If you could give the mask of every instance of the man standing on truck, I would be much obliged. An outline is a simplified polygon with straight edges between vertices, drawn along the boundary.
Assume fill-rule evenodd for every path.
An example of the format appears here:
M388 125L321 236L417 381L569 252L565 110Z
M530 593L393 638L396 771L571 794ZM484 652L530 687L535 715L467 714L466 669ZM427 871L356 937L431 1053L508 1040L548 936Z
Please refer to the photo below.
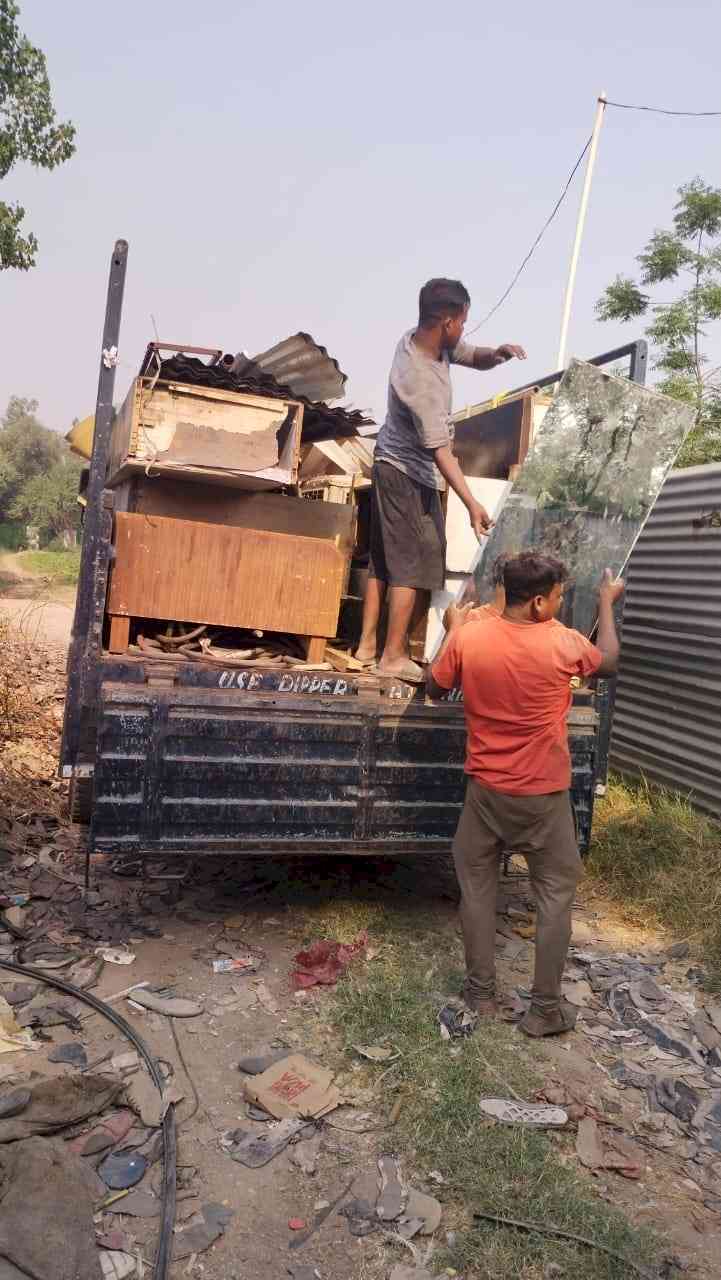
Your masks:
M445 586L445 534L440 495L448 482L468 509L470 521L478 538L492 525L486 509L474 499L452 450L450 364L455 364L486 371L515 358L526 359L522 347L506 343L496 348L475 347L461 340L470 304L469 293L460 281L441 278L428 281L420 291L418 327L404 334L397 346L389 379L387 415L375 446L371 515L369 578L365 596L362 634L355 656L378 673L420 683L423 671L408 655L408 637L424 593ZM388 618L384 652L377 659L377 630L386 593L388 597Z
M466 958L465 1007L473 1016L496 1015L495 966L496 901L500 856L507 849L525 856L537 905L535 971L530 1006L519 1025L527 1035L537 1037L568 1031L576 1023L573 1008L561 1001L561 983L571 932L571 909L581 868L570 801L571 766L566 721L571 702L570 679L616 673L619 647L612 608L623 592L623 583L605 570L599 589L597 644L556 621L568 572L560 561L540 553L526 552L504 561L505 607L499 617L490 613L468 622L468 609L450 608L446 615L447 636L427 679L428 695L438 698L454 687L462 687L467 729L467 791L454 842L454 861L461 890L461 918Z

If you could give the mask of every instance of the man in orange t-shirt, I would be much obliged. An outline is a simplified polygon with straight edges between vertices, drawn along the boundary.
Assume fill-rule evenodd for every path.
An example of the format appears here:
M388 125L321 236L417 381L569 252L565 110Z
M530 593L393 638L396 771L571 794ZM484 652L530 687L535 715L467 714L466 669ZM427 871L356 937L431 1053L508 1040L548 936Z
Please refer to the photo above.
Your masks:
M556 621L567 573L564 565L553 557L527 552L504 561L505 608L500 615L490 611L469 622L467 609L450 609L446 614L447 637L428 677L428 693L434 698L459 685L463 691L467 730L467 792L454 843L454 860L461 891L461 914L467 969L464 998L468 1010L481 1015L495 1015L495 922L499 860L505 848L525 855L537 904L536 959L531 1006L519 1025L528 1035L541 1036L569 1030L575 1024L571 1008L561 1002L561 981L571 933L571 909L581 868L570 801L571 766L566 721L571 702L570 682L572 678L616 673L619 647L612 610L624 587L606 569L599 590L599 619L597 645Z

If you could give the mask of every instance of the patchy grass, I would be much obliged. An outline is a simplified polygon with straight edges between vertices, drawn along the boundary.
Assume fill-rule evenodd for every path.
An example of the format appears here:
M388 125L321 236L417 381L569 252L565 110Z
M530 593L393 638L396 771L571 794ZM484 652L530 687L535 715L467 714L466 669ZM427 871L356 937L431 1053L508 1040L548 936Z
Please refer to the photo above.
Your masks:
M324 1011L352 1057L352 1044L390 1043L402 1054L389 1071L383 1064L353 1074L359 1083L372 1084L386 1073L380 1088L389 1110L396 1099L402 1099L400 1118L392 1133L392 1148L403 1153L407 1167L421 1177L435 1170L443 1176L444 1227L455 1231L455 1243L434 1259L434 1266L452 1267L469 1280L542 1280L547 1265L555 1261L573 1280L628 1280L632 1270L598 1252L543 1236L472 1220L473 1209L557 1227L595 1239L641 1265L650 1265L658 1253L651 1235L634 1230L622 1215L600 1200L564 1156L572 1150L573 1134L551 1135L485 1121L477 1105L481 1095L507 1096L511 1090L529 1099L541 1082L544 1060L538 1047L520 1041L518 1031L501 1023L485 1027L469 1040L450 1044L440 1039L436 1014L447 993L458 989L461 977L447 936L429 928L398 933L405 913L385 912L381 920L355 909L350 930L343 925L340 906L332 908L325 921L320 912L312 912L314 932L347 938L361 925L383 923L382 948L360 979L353 973L339 984L335 998Z
M55 551L46 550L19 552L15 558L20 571L47 579L51 585L71 585L77 582L80 564L80 547L71 550Z
M710 984L721 988L721 825L693 809L683 797L641 784L631 786L612 780L606 796L596 805L592 846L586 869L599 885L619 905L626 918L635 925L663 925L678 938L687 938L708 971Z

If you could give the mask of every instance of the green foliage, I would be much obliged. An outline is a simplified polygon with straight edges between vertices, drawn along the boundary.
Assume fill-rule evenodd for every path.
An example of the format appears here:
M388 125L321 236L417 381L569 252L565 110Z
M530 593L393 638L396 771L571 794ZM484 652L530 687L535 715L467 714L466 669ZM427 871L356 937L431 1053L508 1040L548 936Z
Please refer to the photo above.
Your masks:
M0 180L5 178L15 164L21 161L50 170L70 158L74 151L75 128L71 123L56 121L45 57L18 29L19 7L11 0L0 0ZM35 265L38 242L31 231L24 237L20 230L25 211L21 206L0 201L0 270L12 268L26 270Z
M639 282L619 274L595 305L598 319L627 322L647 314L652 297L640 287L681 283L681 293L669 302L659 302L651 308L653 319L645 331L655 349L655 367L664 374L658 390L696 406L696 423L677 460L679 467L721 460L721 385L718 368L710 369L703 348L709 325L721 319L721 192L697 178L679 188L672 230L656 230L637 259L641 268Z
M78 528L79 508L77 501L79 470L68 452L46 472L33 476L20 490L10 510L11 515L39 528L43 539L54 538Z
M20 549L24 545L25 539L25 534L23 526L17 523L4 522L0 524L0 552L14 552Z
M73 585L77 582L79 573L81 549L78 547L73 549L29 551L22 552L17 556L18 566L31 574L47 580L50 586Z
M642 293L632 279L618 275L616 279L606 290L603 296L596 304L596 310L601 320L619 320L626 321L634 317L645 313L649 300L648 295Z
M43 426L36 417L37 402L12 396L0 425L0 521L18 520L38 527L44 540L58 536L77 527L79 516L77 498L79 479L82 463L72 455L61 437Z

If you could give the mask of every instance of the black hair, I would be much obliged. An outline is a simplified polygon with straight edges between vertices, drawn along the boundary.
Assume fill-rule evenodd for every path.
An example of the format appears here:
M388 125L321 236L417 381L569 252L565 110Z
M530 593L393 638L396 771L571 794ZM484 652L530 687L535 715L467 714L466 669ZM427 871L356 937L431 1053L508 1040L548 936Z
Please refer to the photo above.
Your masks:
M443 278L435 278L430 280L421 288L419 296L419 328L430 328L449 315L456 317L470 304L470 296L466 288L460 281Z
M503 580L507 605L526 604L537 595L548 596L555 585L564 582L568 576L567 568L562 562L554 557L529 551L506 559L503 568Z

